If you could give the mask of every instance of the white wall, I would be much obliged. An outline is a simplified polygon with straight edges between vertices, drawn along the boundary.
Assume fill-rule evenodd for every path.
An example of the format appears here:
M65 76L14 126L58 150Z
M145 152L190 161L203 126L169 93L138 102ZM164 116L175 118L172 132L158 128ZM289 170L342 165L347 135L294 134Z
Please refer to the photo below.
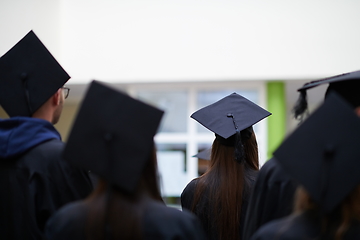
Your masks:
M33 30L55 57L59 60L61 54L60 49L61 45L60 38L61 34L60 27L61 18L60 11L60 0L0 0L0 57L5 53L23 37L31 30Z
M150 81L235 80L312 79L360 69L360 13L360 1L350 0L293 0L206 0L50 0L0 0L0 54L4 53L10 46L32 28L45 43L72 77L71 83L87 82L94 78L101 80L119 82Z
M360 69L360 33L359 29L360 19L360 1L348 0L303 0L299 1L277 0L268 1L264 0L172 0L140 0L136 1L124 0L63 0L62 22L63 32L62 39L65 62L73 74L75 80L80 81L92 78L114 81L156 81L183 80L262 79L315 78Z

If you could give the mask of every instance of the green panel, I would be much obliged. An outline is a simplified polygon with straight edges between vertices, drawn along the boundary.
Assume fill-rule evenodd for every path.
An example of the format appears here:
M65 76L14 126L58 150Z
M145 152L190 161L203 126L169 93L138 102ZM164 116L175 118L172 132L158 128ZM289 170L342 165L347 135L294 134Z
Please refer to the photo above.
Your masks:
M268 118L268 153L267 155L268 159L272 157L272 154L284 139L286 128L286 103L285 90L285 86L284 82L276 81L272 81L267 83L267 110L273 114Z

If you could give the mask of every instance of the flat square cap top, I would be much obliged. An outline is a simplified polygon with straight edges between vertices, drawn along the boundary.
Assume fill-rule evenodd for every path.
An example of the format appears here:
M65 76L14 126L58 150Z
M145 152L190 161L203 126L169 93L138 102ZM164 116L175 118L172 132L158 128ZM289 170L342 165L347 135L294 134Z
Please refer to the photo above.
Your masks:
M90 86L83 101L73 126L63 154L64 159L75 165L84 169L89 170L105 179L122 190L131 193L135 190L144 168L153 150L153 138L156 133L163 114L163 111L148 105L104 84L97 81L93 81Z
M299 87L298 91L301 91L309 89L320 85L330 83L328 84L339 82L351 80L359 80L360 82L360 70L358 71L350 72L330 77L317 80L309 82L305 84L300 88Z
M288 173L294 177L308 192L314 201L319 204L321 210L325 213L332 211L360 182L360 137L360 119L349 105L335 93L331 93L327 101L321 106L288 137L274 153L274 155Z
M253 125L263 119L272 114L244 97L236 93L233 93L216 102L201 109L192 114L191 117L207 128L211 131L220 136L226 139L235 134L237 130L241 131Z
M30 116L50 98L60 88L67 82L70 77L41 42L34 32L32 30L12 48L0 58L0 104L10 117L19 116Z

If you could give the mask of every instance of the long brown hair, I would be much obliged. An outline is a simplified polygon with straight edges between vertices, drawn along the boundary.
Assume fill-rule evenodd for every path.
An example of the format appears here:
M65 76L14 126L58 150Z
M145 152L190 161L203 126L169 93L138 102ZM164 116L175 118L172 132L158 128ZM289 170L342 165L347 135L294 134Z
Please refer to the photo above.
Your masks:
M144 200L149 198L153 200L162 201L158 181L156 151L154 148L147 162L135 193L131 194L125 192L107 183L104 179L100 179L96 188L90 196L86 199L85 204L87 204L89 209L88 217L85 231L86 239L105 239L109 236L113 239L121 239L138 240L143 239L141 221L142 217Z
M239 233L242 201L245 191L249 189L250 181L246 174L248 170L259 170L257 141L255 135L253 132L248 140L243 141L245 155L244 162L241 164L235 161L234 152L234 147L222 145L216 138L212 146L211 159L209 169L205 174L198 178L198 182L195 190L194 199L192 206L192 211L203 221L209 222L211 226L211 230L217 234L218 239L236 240L240 239L240 231ZM204 194L208 200L209 206L206 212L200 213L197 207Z
M336 240L341 240L349 229L351 225L354 221L360 222L360 185L358 185L332 212L320 218L322 227L322 234L331 235L330 237ZM311 210L315 211L319 210L319 206L313 201L307 191L301 186L296 190L295 201L295 213L300 213Z

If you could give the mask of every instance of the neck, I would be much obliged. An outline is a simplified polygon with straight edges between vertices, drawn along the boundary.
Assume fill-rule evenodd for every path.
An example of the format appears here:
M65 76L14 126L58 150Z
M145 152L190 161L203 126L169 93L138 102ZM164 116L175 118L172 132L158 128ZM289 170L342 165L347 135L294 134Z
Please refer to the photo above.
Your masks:
M47 121L53 124L53 122L51 114L49 113L46 114L46 112L42 113L44 112L40 112L36 111L32 116L34 118L42 119Z
M45 120L51 123L52 124L54 124L54 113L56 109L55 107L51 105L51 99L50 99L42 105L39 109L34 112L32 116L33 118L37 118Z

